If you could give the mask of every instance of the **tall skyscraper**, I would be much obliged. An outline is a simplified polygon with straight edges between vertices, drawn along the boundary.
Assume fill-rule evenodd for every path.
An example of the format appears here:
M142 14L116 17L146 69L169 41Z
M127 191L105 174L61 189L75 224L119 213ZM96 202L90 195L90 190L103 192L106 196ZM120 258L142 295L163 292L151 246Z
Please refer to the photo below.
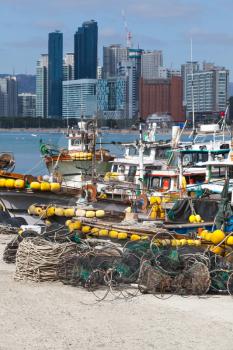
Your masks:
M16 117L18 112L18 102L17 97L18 91L17 78L13 76L8 76L10 77L0 78L0 116L7 117Z
M63 35L60 31L56 31L49 34L48 47L48 116L55 118L62 118L62 91L63 69Z
M151 80L160 78L159 77L159 67L162 67L163 65L163 55L162 51L158 50L153 50L155 51L149 51L143 52L141 60L142 60L142 78L148 80L153 79Z
M187 98L186 94L187 88L187 75L193 73L191 72L195 73L199 72L200 68L199 67L199 63L196 61L189 61L184 64L181 65L181 73L183 84L183 105L186 111L187 102Z
M103 79L107 79L111 77L115 77L117 74L117 69L120 62L125 61L128 59L128 48L122 46L118 44L114 45L112 45L107 47L103 47Z
M39 117L44 118L48 117L48 55L46 54L42 54L40 60L37 61L36 74L36 117Z
M118 69L118 77L125 78L127 82L126 99L127 103L126 114L126 118L131 119L131 120L137 116L138 111L136 98L137 96L137 75L136 66L134 62L130 61L123 61L119 64Z
M83 23L81 28L80 26L74 36L74 55L75 79L96 79L97 75L97 60L98 38L98 26L96 21L92 20Z
M201 118L204 115L211 115L218 112L225 111L227 104L228 99L229 79L229 71L222 67L212 67L212 69L200 71L193 74L193 80L192 78L192 74L187 74L186 94L187 104L186 108L187 116L191 115L192 111L192 84L193 86L194 110L196 115L200 115Z
M35 94L27 93L20 93L22 94L18 94L18 116L23 117L34 117L36 116L35 111L36 113L36 96Z
M63 81L72 80L74 79L74 54L72 53L67 53L64 58L63 65Z

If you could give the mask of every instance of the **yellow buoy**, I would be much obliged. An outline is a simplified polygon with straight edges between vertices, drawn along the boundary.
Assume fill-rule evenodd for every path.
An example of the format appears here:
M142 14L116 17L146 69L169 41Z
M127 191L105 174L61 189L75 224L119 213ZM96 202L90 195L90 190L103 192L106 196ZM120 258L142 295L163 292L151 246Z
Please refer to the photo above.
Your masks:
M41 191L50 191L51 187L50 188L50 183L46 182L42 182L41 185Z
M15 185L14 183L15 188L19 189L23 189L25 187L25 183L24 180L20 179L16 179L18 180L15 180Z
M30 185L30 189L35 190L40 190L41 188L41 184L38 182L31 182Z
M86 211L82 209L77 209L75 215L78 217L85 217L86 213Z
M46 213L48 217L54 216L55 214L55 208L53 207L49 207L46 209Z
M121 240L123 240L127 239L127 233L123 232L119 232L117 238Z
M91 227L89 226L83 226L82 228L82 232L86 234L90 232L91 231Z
M54 192L59 192L61 190L61 186L60 183L51 183L50 186L51 191Z
M195 240L189 239L187 241L188 245L194 245L195 244L194 241Z
M106 216L105 215L105 211L103 210L97 210L96 213L96 217L99 218Z
M180 245L184 246L185 245L187 244L187 240L185 239L181 239L180 241Z
M6 179L5 183L5 187L10 188L10 189L14 188L15 184L15 180L13 179Z
M210 251L216 254L221 255L223 253L224 249L218 246L211 246L210 249Z
M200 223L202 219L200 215L196 215L195 218L196 222L199 223Z
M231 236L227 238L226 243L228 245L233 245L233 236Z
M197 246L201 246L201 241L199 240L194 240L194 245Z
M34 205L30 205L32 206L29 206L28 210L28 214L30 215L34 215L35 213L36 207Z
M191 223L195 223L196 221L196 216L194 215L190 215L189 218L189 222Z
M0 187L5 187L5 185L6 179L4 178L0 178Z
M74 221L73 224L74 224L74 228L77 230L80 230L82 226L82 223L79 221Z
M60 217L63 216L64 216L64 209L59 207L55 208L55 215Z
M118 232L113 230L109 231L109 237L115 239L113 238L118 238Z
M72 220L68 219L70 220L66 220L65 225L66 226L68 227L72 222Z
M95 211L88 210L87 212L86 210L86 217L89 218L94 218L95 216Z
M99 230L99 236L108 236L108 230L104 229L100 229L102 230Z
M155 220L157 217L157 211L152 211L150 215L150 219Z
M35 207L35 212L34 210L35 215L41 216L40 215L42 214L43 210L41 207Z
M225 237L225 235L223 231L221 230L216 230L212 233L211 240L214 244L217 244L223 241Z
M209 233L208 230L202 230L200 234L200 237L203 239L205 239L206 235Z
M69 231L72 232L75 230L75 227L73 222L71 221L68 225Z
M64 210L64 215L67 217L71 217L75 216L75 212L74 208L68 208Z
M212 241L212 233L207 232L209 233L205 234L205 240L210 241Z
M140 240L141 237L140 236L136 234L132 234L130 238L132 242L133 241Z
M99 234L99 229L95 227L91 229L91 234L95 236L98 236Z

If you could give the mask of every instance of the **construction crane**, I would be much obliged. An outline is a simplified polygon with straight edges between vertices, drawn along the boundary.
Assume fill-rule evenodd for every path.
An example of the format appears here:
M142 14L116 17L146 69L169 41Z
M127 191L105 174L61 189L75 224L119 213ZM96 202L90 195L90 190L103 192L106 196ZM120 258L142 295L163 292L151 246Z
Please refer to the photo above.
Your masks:
M126 34L126 47L128 48L132 48L132 33L129 31L127 22L126 17L126 15L124 9L122 9L122 16L124 25L124 29Z

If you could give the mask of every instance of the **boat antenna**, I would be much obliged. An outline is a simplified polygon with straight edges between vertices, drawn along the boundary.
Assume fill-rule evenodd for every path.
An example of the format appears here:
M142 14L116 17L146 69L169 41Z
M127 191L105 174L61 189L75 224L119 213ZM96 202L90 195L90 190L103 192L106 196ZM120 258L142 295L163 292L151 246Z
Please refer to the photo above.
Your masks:
M192 130L193 140L194 142L195 132L196 134L195 123L195 112L194 95L194 77L193 60L193 46L192 37L190 42L191 46L191 90L192 108Z

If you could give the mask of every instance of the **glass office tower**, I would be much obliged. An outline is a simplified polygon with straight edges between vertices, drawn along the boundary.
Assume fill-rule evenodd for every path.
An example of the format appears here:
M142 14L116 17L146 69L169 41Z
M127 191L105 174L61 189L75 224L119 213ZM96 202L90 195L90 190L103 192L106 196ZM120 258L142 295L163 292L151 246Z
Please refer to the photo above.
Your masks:
M54 118L62 118L62 91L63 69L63 35L60 31L56 31L49 34L48 47L48 116Z
M81 28L80 26L74 36L74 53L75 79L97 79L97 58L98 36L98 26L96 21L92 20L83 23Z

